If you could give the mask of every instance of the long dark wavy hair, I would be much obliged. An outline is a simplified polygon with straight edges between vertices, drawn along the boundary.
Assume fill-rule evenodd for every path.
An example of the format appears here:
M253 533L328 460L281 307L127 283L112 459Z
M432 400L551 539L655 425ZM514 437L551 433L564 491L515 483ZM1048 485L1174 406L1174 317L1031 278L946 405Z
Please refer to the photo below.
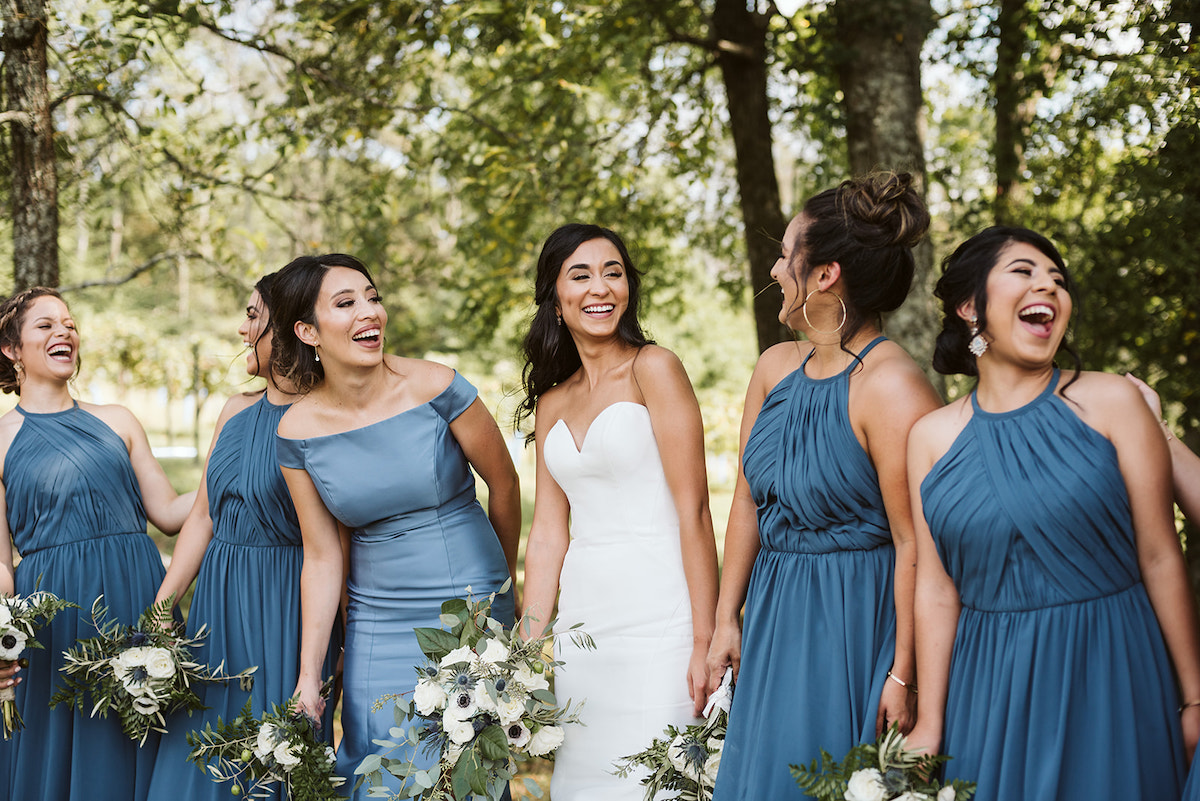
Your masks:
M270 294L271 329L274 337L273 342L272 367L279 376L291 382L300 394L309 392L324 380L324 368L316 358L315 350L300 340L295 333L295 324L300 321L315 326L315 306L326 273L333 267L347 267L360 273L374 286L374 281L367 267L355 257L345 254L335 253L318 256L303 256L296 258L276 273L264 298Z
M1013 243L1024 243L1032 246L1052 261L1062 274L1066 291L1075 299L1076 289L1070 273L1059 251L1048 238L1027 228L1011 226L994 226L983 230L960 244L943 262L943 272L935 287L934 294L942 303L942 328L937 337L932 362L934 369L941 374L978 376L976 360L967 347L972 336L968 322L959 316L958 309L969 301L973 301L979 331L987 331L987 277L997 263L1003 250ZM1076 380L1082 368L1080 357L1069 340L1069 328L1058 349L1068 352L1076 371L1063 390Z
M898 309L909 293L915 270L915 261L912 250L924 236L931 222L928 210L913 185L914 179L910 173L877 172L842 182L839 186L819 193L806 202L801 213L805 223L792 247L792 256L788 268L800 287L815 267L835 262L840 264L846 316L840 335L842 349L868 321L881 326L883 313Z
M53 288L36 286L17 293L0 303L0 347L18 348L21 344L21 332L29 307L40 297L53 297L65 302L61 294ZM0 392L20 395L20 384L14 363L7 358L0 356ZM74 375L78 375L81 363L81 356L77 351L75 371Z
M253 289L258 292L262 305L268 319L268 325L263 327L258 336L250 345L260 365L263 365L259 351L260 343L270 334L273 338L274 343L274 301L272 295L272 291L276 277L279 273L275 272L264 275L254 284ZM262 377L274 383L273 377L277 374L277 360L274 353L274 345L273 343L272 353L266 364L267 374Z
M558 322L556 310L559 304L555 285L567 258L586 242L603 238L614 245L623 261L629 290L628 305L618 322L617 333L622 342L633 347L640 347L651 343L644 334L638 318L640 298L640 276L622 239L613 231L594 224L570 223L560 227L550 234L543 245L537 264L534 288L535 312L523 345L526 360L522 377L525 396L517 408L515 419L518 428L535 410L539 397L575 373L581 366L580 356L569 331ZM530 432L527 441L535 436Z

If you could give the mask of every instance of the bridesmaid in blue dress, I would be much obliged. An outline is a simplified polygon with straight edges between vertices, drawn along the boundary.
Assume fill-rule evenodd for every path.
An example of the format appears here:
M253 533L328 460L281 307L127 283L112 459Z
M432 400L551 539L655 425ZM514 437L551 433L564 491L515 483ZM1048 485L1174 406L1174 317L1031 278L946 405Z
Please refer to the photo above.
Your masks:
M171 535L181 528L195 494L177 495L151 451L143 428L124 407L77 402L70 395L68 383L78 369L80 337L66 304L54 289L35 288L19 293L0 306L0 389L20 395L17 407L0 418L0 462L3 466L0 502L0 592L27 595L37 587L82 606L61 612L37 637L46 649L26 651L30 663L15 696L26 726L0 747L0 761L8 762L8 782L0 797L30 801L125 801L145 799L159 738L152 734L141 748L122 733L117 717L96 718L64 706L48 710L65 650L97 632L87 619L93 602L100 594L114 619L131 625L151 603L164 574L160 554L146 533L147 519ZM14 571L11 543L23 557Z
M921 702L911 741L917 747L950 754L945 775L978 781L977 801L1125 801L1178 799L1200 728L1200 632L1172 511L1170 466L1166 442L1134 385L1116 375L1075 370L1064 376L1055 365L1072 312L1071 283L1061 256L1049 241L1028 229L996 227L965 241L948 259L936 291L945 312L934 363L939 372L979 376L975 391L914 425L910 441L910 478L918 537L917 628Z
M495 593L514 572L521 515L517 475L501 433L472 386L447 366L384 354L383 349L387 315L366 266L349 255L333 254L295 259L278 274L275 287L274 343L280 368L302 395L285 414L278 428L278 457L298 513L303 538L304 564L301 580L302 627L300 673L296 688L300 706L314 717L323 708L317 692L331 628L345 589L347 608L342 710L343 737L338 751L338 772L354 783L353 771L368 754L380 751L371 740L386 739L395 719L389 704L374 712L371 705L384 694L410 691L416 679L412 668L423 660L413 628L439 626L440 605L449 598ZM508 625L514 618L512 590L495 600L494 615ZM473 468L488 487L488 514L476 500ZM343 552L349 556L348 576L343 573ZM353 798L366 798L365 785Z
M237 395L228 401L219 418L198 499L182 531L156 601L181 597L194 578L197 582L186 625L190 637L206 624L210 633L194 655L199 662L215 666L223 662L229 674L257 665L252 692L243 691L237 682L203 684L196 689L206 709L191 716L178 714L168 722L168 734L161 739L149 797L186 801L227 798L230 790L188 761L187 733L237 716L249 698L255 717L287 702L297 682L300 652L300 576L303 557L299 523L276 457L275 439L278 423L295 396L290 384L270 370L272 346L270 322L272 274L261 279L253 290L239 333L248 349L246 372L266 380L265 390ZM340 636L334 636L321 675L333 676L340 651ZM333 745L333 704L328 704L320 734Z
M789 765L811 763L823 749L839 756L893 722L907 731L914 716L915 688L912 600L915 561L905 466L906 439L911 424L941 403L916 363L898 346L881 337L881 314L899 307L908 293L915 267L911 249L924 234L930 218L908 175L879 174L848 182L811 198L789 225L772 275L784 292L780 320L807 337L808 343L786 342L764 351L750 381L742 426L741 466L729 519L715 633L709 654L710 682L732 664L737 681L724 750L714 792L715 800L805 798L790 774Z

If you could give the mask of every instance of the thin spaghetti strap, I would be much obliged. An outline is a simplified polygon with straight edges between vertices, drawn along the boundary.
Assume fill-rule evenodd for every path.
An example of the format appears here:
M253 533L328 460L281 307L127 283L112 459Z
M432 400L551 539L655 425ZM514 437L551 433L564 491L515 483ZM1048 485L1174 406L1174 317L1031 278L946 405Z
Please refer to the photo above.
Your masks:
M863 359L869 352L881 342L886 341L887 337L882 335L878 336L869 343L858 353L856 358L859 360Z

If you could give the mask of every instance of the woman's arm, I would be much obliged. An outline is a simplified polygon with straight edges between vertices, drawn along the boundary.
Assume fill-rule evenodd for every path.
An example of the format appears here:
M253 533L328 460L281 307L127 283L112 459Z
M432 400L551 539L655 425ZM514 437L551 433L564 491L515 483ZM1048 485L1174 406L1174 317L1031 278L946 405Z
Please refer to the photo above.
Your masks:
M344 580L344 558L339 523L326 508L307 472L301 469L282 467L282 471L296 508L302 534L304 558L300 581L301 615L300 669L295 692L299 709L315 719L320 719L325 703L320 696L320 687L324 678L321 674L335 617L342 599Z
M1200 631L1195 604L1175 524L1171 494L1171 466L1165 439L1159 431L1159 425L1136 389L1127 383L1106 375L1096 377L1096 397L1109 437L1117 451L1118 461L1130 501L1140 572L1174 665L1183 703L1200 702ZM1181 720L1189 761L1200 736L1200 704L1183 709Z
M928 417L912 427L908 444L908 482L917 556L914 597L914 619L916 670L921 682L916 722L907 739L912 749L937 754L941 744L951 660L961 608L961 602L957 589L945 570L925 518L920 495L920 485L934 461L929 437L934 424Z
M1167 426L1166 422L1162 418L1161 402L1158 394L1145 383L1131 374L1125 376L1138 388L1154 416L1162 421L1163 433L1167 440L1172 467L1174 498L1184 515L1192 522L1200 525L1200 457L1190 450Z
M693 648L687 679L696 717L701 714L707 699L708 676L706 662L714 628L718 585L717 557L709 500L705 458L703 425L699 406L683 365L672 352L648 345L634 364L635 375L650 415L657 446L679 520L681 552L692 614Z
M171 557L171 561L155 599L155 604L173 596L173 604L177 604L197 575L212 535L212 523L207 494L207 471L210 458L225 424L233 415L249 406L258 396L237 395L227 401L218 419L192 508L182 528Z
M768 390L776 382L767 378L766 374L778 372L764 364L772 355L773 349L767 351L759 360L748 386L739 436L738 472L725 535L722 566L713 637L707 660L710 693L717 689L727 667L732 667L735 682L740 669L741 633L741 610L745 601L752 572L760 547L757 508L743 471L742 463L747 440L763 404Z
M141 491L143 504L150 522L166 534L171 535L178 533L187 517L195 500L195 490L179 495L171 484L161 465L154 456L143 428L134 415L122 406L109 405L96 408L96 414L113 428L126 442L133 469Z
M469 407L450 424L450 429L472 467L488 487L488 516L503 549L510 576L512 576L515 596L517 560L522 514L518 475L502 435L493 417L478 396Z
M925 376L906 354L878 364L854 396L851 408L851 423L864 432L866 451L876 470L895 550L894 601L896 620L896 642L890 678L884 682L876 723L876 735L895 722L904 734L910 730L915 719L916 679L913 608L917 565L917 552L913 528L913 518L908 481L907 448L909 432L918 419L943 405Z
M544 632L553 617L558 593L561 570L569 543L569 501L545 465L543 448L547 433L557 419L547 408L549 402L543 396L535 415L536 480L534 513L526 549L523 595L524 611L528 621L523 632L524 636L535 636Z

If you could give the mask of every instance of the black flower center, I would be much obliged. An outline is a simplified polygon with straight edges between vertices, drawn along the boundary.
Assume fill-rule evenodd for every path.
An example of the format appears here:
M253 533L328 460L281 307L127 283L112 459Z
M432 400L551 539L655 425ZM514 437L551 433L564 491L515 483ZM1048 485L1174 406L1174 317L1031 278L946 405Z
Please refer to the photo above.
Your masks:
M472 706L473 700L469 693L460 693L455 696L454 702L456 707L460 709L466 709Z
M514 723L509 726L507 730L507 736L511 739L518 739L522 733L522 725Z
M12 650L17 644L17 637L10 633L5 633L0 639L0 645L6 650Z

